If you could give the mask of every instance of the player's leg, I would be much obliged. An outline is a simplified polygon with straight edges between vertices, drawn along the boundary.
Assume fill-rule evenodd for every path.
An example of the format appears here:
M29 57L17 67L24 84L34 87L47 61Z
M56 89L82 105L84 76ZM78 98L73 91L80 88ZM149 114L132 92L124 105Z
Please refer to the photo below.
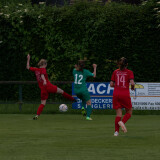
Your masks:
M73 97L67 93L63 90L57 87L57 93L62 94L63 98L64 96L65 98L70 100L71 101L75 102L77 101L73 98L75 97Z
M90 116L92 112L91 101L92 100L89 100L86 102L87 106L86 111L87 109L87 114L86 119L88 120L92 120L92 118Z
M38 109L37 112L38 117L39 116L43 110L43 109L46 104L46 100L41 100L41 104Z
M37 120L43 110L43 108L44 108L46 104L46 100L41 100L41 104L39 106L37 111L37 115L34 117L32 118L35 120Z
M132 112L132 105L130 96L129 95L125 97L125 95L123 99L122 97L122 104L125 108L126 112L127 113L123 116L122 121L119 122L120 127L121 126L123 131L126 132L127 132L127 130L125 126L125 123L131 118ZM124 130L123 128L124 127Z
M87 101L83 100L83 93L80 92L76 93L75 91L76 96L82 101L81 106L81 112L83 116L86 116L86 102Z
M81 112L83 116L86 116L86 103L83 99L82 101L82 105Z
M86 109L87 113L86 118L88 120L92 120L92 118L90 118L91 112L92 114L91 100L90 95L88 91L89 90L83 90L82 95L82 100L84 103L85 101L87 105Z
M119 132L119 123L118 125L119 121L121 121L122 114L122 110L123 109L119 108L117 109L116 110L115 124L115 131L114 136L118 136Z
M123 118L122 121L124 124L131 118L132 112L132 108L127 109L129 108L125 108L126 113Z
M118 136L119 134L119 126L120 128L119 124L120 120L121 122L122 113L122 109L120 108L122 108L121 104L119 100L119 93L115 94L113 96L113 109L117 110L116 111L115 124L115 129L114 136Z
M46 104L46 100L48 99L48 94L47 90L43 89L45 90L42 89L41 92L41 103L38 108L37 113L38 114L34 117L32 118L35 120L37 120L43 110L43 108L44 108Z

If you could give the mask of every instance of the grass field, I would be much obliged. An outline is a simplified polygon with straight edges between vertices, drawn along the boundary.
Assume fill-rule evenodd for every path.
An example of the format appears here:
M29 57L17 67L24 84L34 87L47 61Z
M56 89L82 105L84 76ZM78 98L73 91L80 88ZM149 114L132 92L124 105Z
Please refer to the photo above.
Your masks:
M0 160L83 160L81 159L88 160L160 160L160 115L139 115L135 115L128 121L127 125L128 133L124 134L121 131L120 136L116 137L113 136L114 130L114 115L93 115L93 121L86 121L81 115L59 114L42 114L39 120L35 121L32 120L33 115L29 114L0 114Z

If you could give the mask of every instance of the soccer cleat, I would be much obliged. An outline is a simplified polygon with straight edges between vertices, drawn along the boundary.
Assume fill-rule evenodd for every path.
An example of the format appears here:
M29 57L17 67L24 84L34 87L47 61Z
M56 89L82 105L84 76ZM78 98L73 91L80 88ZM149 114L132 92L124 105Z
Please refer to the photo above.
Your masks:
M86 110L84 109L82 109L81 112L83 116L86 116Z
M128 132L127 131L127 128L126 128L124 123L121 121L118 122L118 123L124 133Z
M89 117L86 117L86 121L87 120L91 121L93 119Z
M117 130L114 134L114 136L118 136L119 134L119 132Z
M37 120L38 119L38 115L37 114L34 118L33 116L33 120Z

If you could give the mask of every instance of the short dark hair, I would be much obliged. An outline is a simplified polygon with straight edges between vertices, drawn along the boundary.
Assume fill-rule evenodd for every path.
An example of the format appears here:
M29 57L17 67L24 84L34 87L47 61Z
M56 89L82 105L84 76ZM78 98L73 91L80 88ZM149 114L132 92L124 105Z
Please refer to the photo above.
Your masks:
M78 66L80 71L84 71L83 70L85 66L85 60L79 60L78 62Z

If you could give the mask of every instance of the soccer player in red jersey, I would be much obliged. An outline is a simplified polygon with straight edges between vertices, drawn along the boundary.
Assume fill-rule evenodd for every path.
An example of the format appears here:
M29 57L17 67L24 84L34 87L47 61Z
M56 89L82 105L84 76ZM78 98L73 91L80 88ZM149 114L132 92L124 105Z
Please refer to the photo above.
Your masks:
M37 111L37 115L32 119L37 120L39 115L40 115L43 110L44 106L46 105L46 101L48 98L49 93L57 93L62 94L62 96L74 102L75 102L75 99L70 95L65 92L61 89L59 88L55 85L51 84L51 83L48 79L48 75L46 69L47 65L47 61L45 59L41 59L38 64L39 68L34 67L30 67L30 56L28 53L27 60L27 64L26 68L29 70L34 72L36 76L37 81L40 89L41 89L41 103Z
M125 124L130 118L132 114L132 107L130 95L129 88L129 84L131 84L131 90L134 90L135 87L134 78L133 72L131 70L127 69L128 64L126 58L123 57L119 59L118 63L119 69L115 70L112 75L110 85L112 87L114 87L113 98L113 109L117 110L116 111L115 126L115 131L114 136L118 136L119 134L119 127L121 127L123 132L127 132L127 128L126 128ZM125 108L126 114L122 117L122 108ZM122 120L120 119L122 118Z

